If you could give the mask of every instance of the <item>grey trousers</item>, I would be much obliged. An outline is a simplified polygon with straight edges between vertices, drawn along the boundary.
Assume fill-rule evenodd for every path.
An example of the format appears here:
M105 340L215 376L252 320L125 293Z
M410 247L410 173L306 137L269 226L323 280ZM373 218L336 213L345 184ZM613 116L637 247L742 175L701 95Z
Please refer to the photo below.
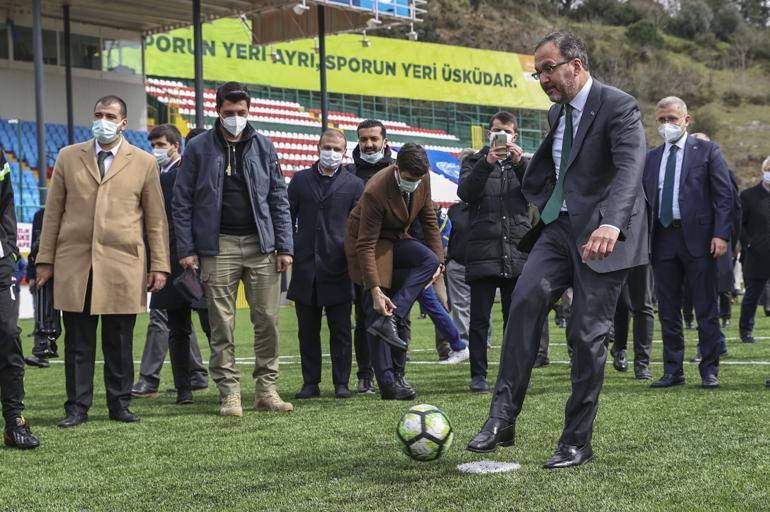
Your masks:
M470 287L465 280L465 266L453 260L449 260L446 266L446 276L447 290L450 306L452 318L458 330L461 339L468 345L469 341L470 309Z
M154 389L158 389L160 382L160 374L168 349L168 341L169 331L167 314L165 310L151 308L144 349L140 365L139 378L136 385L143 383ZM206 368L203 364L195 330L193 329L190 336L191 376L191 383L193 388L199 388L208 387L208 373Z

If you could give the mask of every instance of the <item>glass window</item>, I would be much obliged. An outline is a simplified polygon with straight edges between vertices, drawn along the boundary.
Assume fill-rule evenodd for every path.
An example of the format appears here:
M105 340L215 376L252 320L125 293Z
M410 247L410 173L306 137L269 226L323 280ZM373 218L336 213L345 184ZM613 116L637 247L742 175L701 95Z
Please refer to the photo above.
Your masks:
M8 31L8 26L4 23L0 22L0 59L9 59Z
M138 41L131 41L106 39L103 40L102 69L105 71L109 71L130 74L142 74L141 64L142 66L141 43Z
M101 70L101 58L100 40L98 37L76 34L71 34L70 38L71 44L71 52L72 66L78 68Z
M14 51L13 49L14 60L30 62L34 61L33 31L31 27L15 26L11 31ZM43 48L43 60L45 64L53 65L57 65L58 61L57 40L57 35L55 31L47 30L42 30Z

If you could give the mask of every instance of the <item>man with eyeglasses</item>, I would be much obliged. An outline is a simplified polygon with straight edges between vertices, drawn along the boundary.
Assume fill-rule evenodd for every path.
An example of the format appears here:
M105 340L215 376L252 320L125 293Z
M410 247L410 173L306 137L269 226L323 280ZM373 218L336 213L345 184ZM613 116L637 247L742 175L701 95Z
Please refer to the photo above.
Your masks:
M571 374L572 392L566 406L564 428L556 452L545 465L546 469L564 468L583 464L593 459L591 440L607 355L605 344L621 289L630 268L648 263L647 217L642 181L645 152L645 139L637 101L627 94L591 78L585 44L570 32L553 32L540 41L535 50L535 76L554 105L549 112L550 130L528 165L522 184L522 194L540 210L540 220L522 239L518 249L530 253L511 299L510 319L504 336L499 372L488 419L481 431L468 445L468 451L491 452L498 446L514 445L515 421L521 410L538 349L541 330L550 308L569 286L573 289L572 317L567 330L568 341L573 349Z
M287 271L293 260L293 238L286 185L273 143L248 124L250 97L245 85L230 81L218 89L216 95L216 111L219 116L211 130L192 139L186 151L173 193L173 217L180 265L186 269L199 269L208 305L211 339L210 374L220 390L220 416L242 416L240 374L235 361L235 308L239 283L243 282L253 324L255 367L253 373L255 384L254 408L258 411L293 411L293 405L283 401L277 392L278 364L278 326L281 274Z

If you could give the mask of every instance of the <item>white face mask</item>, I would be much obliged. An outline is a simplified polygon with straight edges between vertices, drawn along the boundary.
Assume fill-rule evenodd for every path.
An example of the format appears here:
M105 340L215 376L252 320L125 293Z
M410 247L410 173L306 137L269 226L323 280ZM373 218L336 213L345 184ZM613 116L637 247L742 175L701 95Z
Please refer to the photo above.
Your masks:
M170 150L161 148L154 148L153 153L160 167L164 167L170 162L171 158L169 154Z
M335 171L339 168L342 163L344 157L344 153L339 152L332 150L321 150L319 160L322 168L331 170Z
M360 154L361 159L366 162L370 164L374 164L380 161L384 157L385 149L384 145L378 152L374 153L364 153L363 150Z
M221 118L222 123L225 128L231 135L235 136L239 136L246 126L248 122L247 116L246 117L236 115L225 118Z
M115 123L106 119L94 119L92 127L92 134L100 144L109 144L116 140L119 134L118 131L118 123Z
M770 185L770 171L764 171L763 174L763 180L766 184Z
M411 181L405 180L401 178L400 172L396 169L395 174L396 180L399 188L402 193L407 193L411 194L417 189L421 182L421 180Z
M666 142L673 143L677 141L681 138L684 133L684 129L682 126L670 123L666 123L659 126L658 129L660 135Z

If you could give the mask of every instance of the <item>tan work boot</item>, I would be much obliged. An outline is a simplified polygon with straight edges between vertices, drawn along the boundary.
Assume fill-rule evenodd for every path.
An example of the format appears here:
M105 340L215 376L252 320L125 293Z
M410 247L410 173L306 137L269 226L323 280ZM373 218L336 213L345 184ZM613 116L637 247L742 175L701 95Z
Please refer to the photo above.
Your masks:
M290 412L294 410L293 404L283 401L276 391L270 390L256 395L254 407L256 411Z
M231 393L221 398L220 416L234 416L241 417L243 414L241 403L241 398L240 393Z

